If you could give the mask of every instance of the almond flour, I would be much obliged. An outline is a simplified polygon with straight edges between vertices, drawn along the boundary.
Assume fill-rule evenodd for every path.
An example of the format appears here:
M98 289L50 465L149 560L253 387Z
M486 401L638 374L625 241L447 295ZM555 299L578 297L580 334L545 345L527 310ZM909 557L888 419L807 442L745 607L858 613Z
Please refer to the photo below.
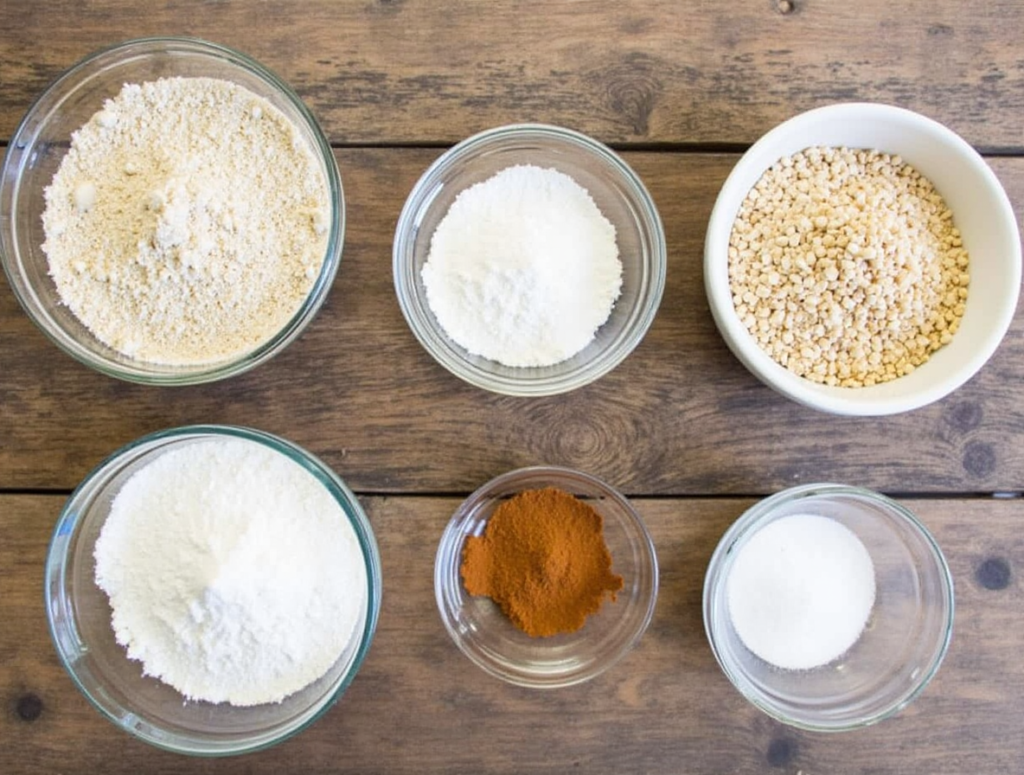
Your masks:
M44 232L50 273L63 303L101 342L136 360L175 365L210 363L236 357L269 340L296 313L310 291L323 266L330 215L326 176L297 127L269 102L235 83L209 78L169 78L126 86L72 136L71 146L45 195Z

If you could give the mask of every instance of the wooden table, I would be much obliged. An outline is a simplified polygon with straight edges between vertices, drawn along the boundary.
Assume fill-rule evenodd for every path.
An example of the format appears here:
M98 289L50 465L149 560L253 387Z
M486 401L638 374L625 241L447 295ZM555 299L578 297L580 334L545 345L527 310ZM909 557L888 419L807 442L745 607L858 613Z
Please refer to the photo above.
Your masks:
M163 389L126 384L92 372L56 350L30 322L0 283L0 772L294 772L1001 773L1024 771L1024 580L1024 311L984 370L948 399L900 417L841 419L798 407L763 387L730 354L714 328L701 285L702 240L715 194L740 153L770 127L804 109L840 100L883 100L917 110L948 125L985 153L1020 215L1024 199L1024 6L1017 0L969 4L948 0L832 2L817 0L466 3L394 0L262 2L4 0L0 9L0 137L7 141L32 100L61 70L98 48L133 36L186 33L234 46L276 70L306 100L331 138L343 176L349 217L342 266L328 302L304 335L276 359L241 377L202 387ZM302 734L266 752L223 761L195 760L151 749L104 721L74 688L49 643L42 600L42 568L50 532L67 493L102 457L145 432L193 422L244 423L286 436L324 458L361 496L382 552L385 592L377 638L353 686L329 713ZM658 316L641 346L612 374L567 396L523 400L488 394L455 380L420 348L401 316L393 291L389 249L399 210L415 179L446 147L478 130L518 121L545 121L578 129L614 146L642 176L660 210L668 238L668 282ZM946 662L924 694L897 718L841 736L798 732L770 720L740 698L716 665L703 633L700 600L706 562L724 529L754 500L793 484L817 480L847 482L893 494L921 516L945 550L957 585L956 629ZM562 464L597 474L630 495L650 527L661 561L661 590L653 623L638 647L611 671L580 687L544 692L509 687L472 666L450 642L433 604L432 562L442 529L461 497L498 473L536 463Z

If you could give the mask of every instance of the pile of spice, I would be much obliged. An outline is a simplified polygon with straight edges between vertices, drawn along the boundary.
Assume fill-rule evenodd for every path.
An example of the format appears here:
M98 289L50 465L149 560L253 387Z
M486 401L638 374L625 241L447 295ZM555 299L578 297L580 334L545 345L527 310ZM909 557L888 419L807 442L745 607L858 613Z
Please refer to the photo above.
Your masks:
M278 702L325 675L357 634L368 602L368 582L359 541L341 506L311 473L291 459L256 442L239 439L205 439L165 452L133 474L116 495L95 547L96 583L109 596L114 634L131 659L141 661L144 675L153 676L175 688L187 699L244 706Z
M930 182L899 157L872 150L814 147L781 159L768 170L748 194L739 211L729 241L729 275L735 310L746 328L770 357L799 376L832 386L857 387L882 383L909 374L954 337L963 315L969 282L969 258L948 207Z
M328 237L330 199L322 167L293 123L268 101L238 85L220 79L175 77L126 86L72 136L71 145L45 194L43 249L61 301L103 343L135 360L176 365L214 362L247 353L274 336L301 307L322 269Z
M857 642L869 618L875 601L875 573L870 553L852 530L830 518L808 514L796 514L780 518L757 531L740 548L726 580L727 605L733 626L745 646L760 658L780 668L795 670L812 669L838 659Z
M603 519L592 506L568 493L552 487L542 489L525 491L499 504L489 518L483 536L469 536L464 547L461 574L465 588L472 595L491 597L516 627L532 637L544 637L575 632L583 627L587 616L596 613L607 597L614 601L624 579L611 571L612 560L603 535Z
M608 320L623 283L615 227L605 218L587 191L571 177L554 169L521 165L504 169L492 177L461 191L433 234L427 259L421 271L429 307L448 337L471 353L513 367L537 367L553 365L580 353L594 338L597 330Z

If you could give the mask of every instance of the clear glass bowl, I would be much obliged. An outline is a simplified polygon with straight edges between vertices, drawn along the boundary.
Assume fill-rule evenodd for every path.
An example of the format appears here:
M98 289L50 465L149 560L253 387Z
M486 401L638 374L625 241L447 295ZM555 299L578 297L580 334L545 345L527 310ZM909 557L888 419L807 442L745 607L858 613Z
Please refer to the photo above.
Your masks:
M639 515L618 491L590 475L560 467L529 467L506 473L486 483L461 504L444 531L436 554L434 583L436 599L444 625L460 650L485 672L521 687L554 688L581 683L602 673L626 654L641 638L653 615L658 589L658 568L654 545ZM464 543L469 536L480 535L498 504L521 491L553 486L587 501L603 518L605 539L612 558L612 572L622 576L625 584L614 602L607 599L598 612L588 617L583 628L574 633L541 638L530 637L513 625L489 597L468 595L462 583L460 572Z
M785 490L756 504L740 517L724 535L710 561L704 586L703 607L706 633L718 663L737 689L757 707L785 724L817 731L842 731L873 724L900 711L921 693L938 669L951 639L954 613L953 583L948 566L936 542L914 515L895 501L869 490L833 484L811 484ZM812 514L832 518L853 531L868 550L875 568L876 601L863 634L847 653L827 665L808 670L785 670L774 667L749 651L734 630L728 610L726 590L730 569L739 550L754 533L773 521L792 514Z
M657 313L665 283L666 251L664 232L656 207L639 178L614 152L589 137L567 129L539 124L522 124L494 128L464 140L437 159L415 185L404 206L397 225L393 248L394 283L401 309L416 338L441 365L466 382L491 391L509 395L532 396L559 394L588 384L614 369L639 344ZM527 164L560 170L586 189L604 215L614 226L624 272L621 293L608 320L585 349L566 361L547 367L525 368L509 367L470 353L447 337L428 305L421 270L427 259L433 232L461 191L490 177L508 166Z
M152 38L126 42L91 55L59 77L30 108L10 142L0 176L0 257L11 287L28 316L60 348L79 361L103 373L126 380L150 384L177 385L208 382L241 373L273 357L300 334L324 302L340 263L345 223L343 190L335 159L322 130L299 98L283 81L255 61L229 48L191 38ZM125 83L149 81L169 76L208 77L231 81L268 100L293 123L320 166L329 189L331 217L324 263L306 300L282 329L270 339L241 356L202 365L162 365L135 360L101 343L61 302L55 285L48 273L48 261L43 249L44 190L51 182L69 146L71 134L101 108L105 99L114 97Z
M381 564L372 529L356 497L334 473L311 454L278 437L250 429L224 426L188 426L148 435L119 450L91 472L70 497L57 522L47 557L45 571L45 602L50 632L60 660L78 688L105 717L131 734L159 748L192 755L221 756L253 751L274 745L304 729L332 706L355 676L372 642L381 603ZM136 471L171 449L213 437L239 438L259 443L297 462L319 480L345 512L359 540L365 564L368 594L359 631L324 677L277 703L238 708L225 703L185 702L179 692L155 678L143 676L141 662L129 660L123 647L115 641L108 598L95 582L94 547L112 503L124 482Z

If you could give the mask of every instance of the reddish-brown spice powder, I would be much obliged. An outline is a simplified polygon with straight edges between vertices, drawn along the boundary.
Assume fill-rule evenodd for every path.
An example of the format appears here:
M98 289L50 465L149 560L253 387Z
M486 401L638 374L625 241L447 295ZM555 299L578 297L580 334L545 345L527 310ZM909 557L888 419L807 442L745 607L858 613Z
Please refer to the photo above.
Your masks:
M534 638L574 632L583 627L587 616L597 612L607 596L614 601L623 584L622 577L611 572L611 557L604 538L602 517L590 505L568 493L553 487L525 491L500 504L489 519L483 535L469 537L463 551L461 573L466 590L471 594L490 597L517 627Z

